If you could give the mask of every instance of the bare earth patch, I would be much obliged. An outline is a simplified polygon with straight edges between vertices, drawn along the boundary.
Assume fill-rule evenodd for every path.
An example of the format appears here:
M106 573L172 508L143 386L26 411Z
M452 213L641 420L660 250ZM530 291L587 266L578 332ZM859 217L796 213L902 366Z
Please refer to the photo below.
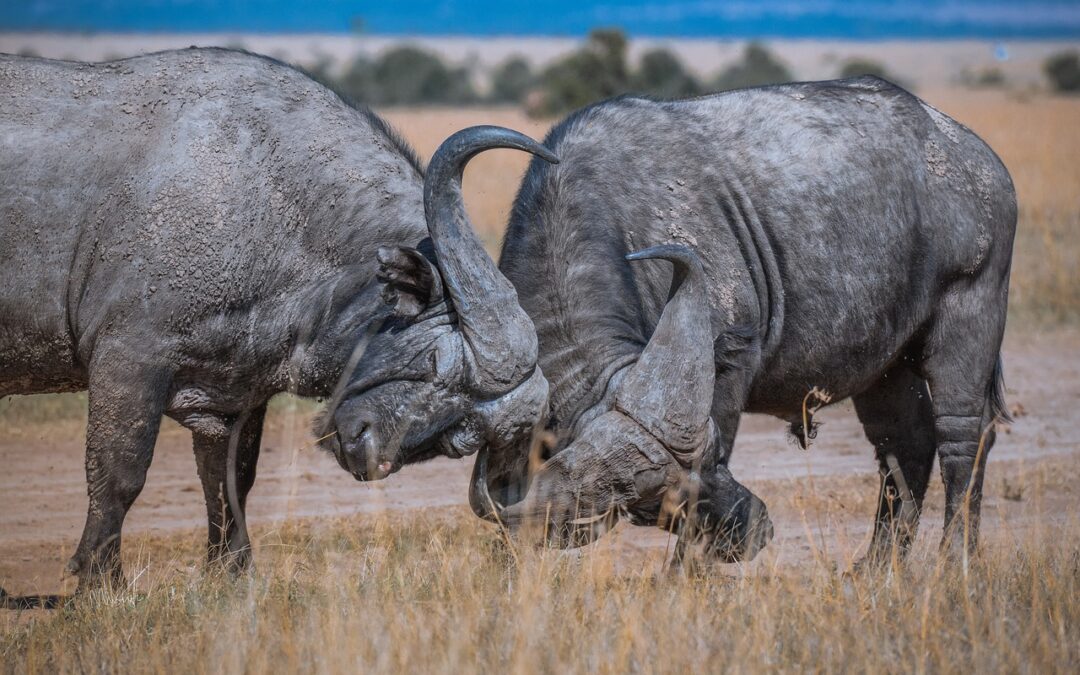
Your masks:
M783 422L760 416L745 416L732 463L733 473L767 502L777 529L777 539L748 570L800 562L820 554L845 567L866 546L877 498L877 470L873 454L848 403L821 411L821 433L808 452L800 450L788 437ZM1050 531L1080 517L1080 443L1070 423L1080 399L1080 331L1062 330L1047 335L1010 335L1004 352L1010 404L1018 418L1008 433L1001 433L989 459L983 524L988 541L1001 540L1033 526ZM471 519L466 499L471 460L440 459L404 470L385 481L361 484L341 470L331 456L312 449L308 426L310 413L286 409L275 411L265 435L258 479L249 501L249 522L255 527L257 547L285 522L300 519L314 527L323 517L436 511L450 508L455 517ZM0 439L0 551L0 585L13 593L50 593L71 590L71 580L61 580L61 569L77 543L85 515L86 497L81 434L62 436L78 426L66 423L57 432L44 427L17 440ZM160 437L146 486L125 524L125 546L130 558L143 542L183 531L184 537L170 537L193 564L201 558L206 516L187 431L167 421ZM614 548L630 556L666 550L670 543L662 531L621 526L597 548ZM919 543L930 551L940 535L944 501L939 480L931 483Z

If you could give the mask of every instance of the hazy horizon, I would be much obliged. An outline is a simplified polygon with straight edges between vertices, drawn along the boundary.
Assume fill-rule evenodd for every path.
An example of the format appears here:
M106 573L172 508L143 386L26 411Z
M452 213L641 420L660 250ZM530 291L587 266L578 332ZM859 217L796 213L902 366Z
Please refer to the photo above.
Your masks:
M950 2L877 0L854 3L837 0L794 2L790 0L697 0L665 2L654 0L552 0L524 5L493 0L418 0L408 3L378 3L367 0L328 0L318 3L297 3L286 0L153 0L18 0L0 5L0 31L118 32L180 32L314 33L430 36L434 35L568 37L581 36L597 26L617 27L639 37L891 40L916 39L1080 39L1080 4L1074 0L955 0Z
M535 68L541 68L581 47L583 38L448 36L394 36L343 34L261 34L241 32L69 33L43 32L0 32L0 53L23 54L76 61L106 61L129 56L192 46L221 46L242 48L301 65L322 67L341 75L358 57L375 58L390 49L407 44L434 53L449 63L468 68L482 89L497 66L511 58L523 58ZM867 59L885 64L890 74L911 86L940 86L953 84L968 74L994 69L1002 74L1011 86L1042 86L1044 61L1051 55L1077 46L1074 41L1030 40L850 40L770 39L767 46L798 80L817 80L835 77L841 65L850 60ZM626 57L634 64L650 49L665 48L675 54L694 75L708 78L741 58L746 40L689 38L655 38L631 36Z

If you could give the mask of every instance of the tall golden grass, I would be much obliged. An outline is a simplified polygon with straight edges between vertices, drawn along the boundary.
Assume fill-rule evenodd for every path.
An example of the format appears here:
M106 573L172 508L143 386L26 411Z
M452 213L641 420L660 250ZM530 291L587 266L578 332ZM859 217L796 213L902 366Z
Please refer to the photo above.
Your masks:
M64 610L1 615L0 656L8 672L426 672L897 672L1004 672L1075 673L1080 665L1080 522L1074 517L1002 534L967 566L947 562L923 546L910 561L870 573L850 573L840 561L853 552L814 544L799 560L783 562L771 553L744 569L728 566L687 574L665 567L663 548L632 551L607 545L574 554L520 545L461 509L307 524L295 523L258 535L259 570L238 579L198 573L191 538L142 539L127 556L132 588L110 592L98 591ZM801 501L805 520L826 522L843 516L829 500L814 499Z

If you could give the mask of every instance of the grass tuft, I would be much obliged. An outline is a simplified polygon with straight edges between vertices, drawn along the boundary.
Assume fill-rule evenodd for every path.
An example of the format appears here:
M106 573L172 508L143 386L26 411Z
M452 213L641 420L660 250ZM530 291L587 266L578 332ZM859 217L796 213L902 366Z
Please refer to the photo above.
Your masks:
M519 546L512 556L495 528L455 512L340 520L316 528L294 524L261 536L258 571L234 580L221 575L174 572L191 562L157 555L177 547L173 539L143 541L134 567L142 576L132 590L96 593L66 610L8 615L0 646L6 667L17 671L234 672L293 671L350 672L565 672L818 670L822 672L937 672L961 669L976 672L1075 672L1080 663L1080 543L1076 522L1059 532L1034 532L988 547L967 569L949 565L932 552L880 572L851 575L818 555L797 565L766 564L750 575L726 566L688 577L665 568L661 555L648 554L630 569L613 549L598 548L575 554Z

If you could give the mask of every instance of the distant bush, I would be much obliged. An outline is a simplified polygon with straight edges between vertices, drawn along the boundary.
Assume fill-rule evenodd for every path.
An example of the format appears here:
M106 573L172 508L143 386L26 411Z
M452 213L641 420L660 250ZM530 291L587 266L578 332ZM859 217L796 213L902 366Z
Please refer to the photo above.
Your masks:
M845 62L837 75L841 78L848 78L869 75L875 76L890 80L894 79L887 71L884 65L879 62L862 58L854 58Z
M540 78L542 95L534 108L529 111L535 114L560 114L583 106L600 99L620 94L629 90L630 81L626 64L627 39L621 31L603 29L592 32L583 48L557 61L542 72Z
M374 62L363 56L358 57L338 83L338 88L347 95L363 103L371 105L460 104L475 102L478 98L471 83L467 69L447 67L437 55L408 45L387 50Z
M637 91L662 98L676 98L699 95L702 91L702 87L693 75L686 71L681 61L671 51L664 49L655 49L643 55L639 68L633 79L634 87Z
M358 102L373 106L476 103L484 100L496 103L523 103L528 113L534 115L560 115L603 99L631 92L669 99L696 96L711 90L721 90L786 82L792 79L789 69L762 44L754 42L747 45L740 60L727 68L708 86L699 81L669 49L659 48L645 52L636 71L627 64L628 37L618 29L599 29L591 32L583 45L536 73L527 60L519 56L510 57L492 70L489 94L482 99L474 90L468 68L447 65L435 54L413 46L401 46L388 50L376 59L362 55L357 57L339 77L333 77L331 61L322 60L304 67L312 76Z
M338 90L355 100L366 104L376 104L379 94L375 79L373 61L362 55L355 58L340 79L336 80Z
M511 57L496 67L492 75L490 100L497 103L517 103L523 101L526 95L536 85L536 77L527 61L521 57Z
M298 65L298 67L314 79L320 83L333 88L339 86L332 73L333 61L329 56L323 55L313 63Z
M990 88L1001 87L1006 84L1006 79L1004 74L999 68L993 67L981 68L983 69L974 70L966 69L961 72L959 79L960 83L968 87L981 88Z
M426 51L411 47L400 47L387 52L374 64L375 83L379 89L379 100L383 104L438 103L465 103L477 99L465 68L449 68L436 56Z
M1044 63L1043 69L1055 90L1062 92L1080 92L1080 51L1058 53L1048 58Z
M551 115L564 113L604 98L630 92L638 92L664 98L675 98L698 95L710 89L722 90L787 82L792 80L791 72L764 45L755 42L747 45L740 61L726 68L710 86L706 87L687 71L680 60L667 49L655 49L645 54L636 72L630 73L626 61L627 37L619 30L600 30L592 32L584 47L556 62L542 72L538 82L540 94L528 111L532 114Z
M725 90L788 82L792 80L792 75L785 65L781 62L762 44L755 42L750 42L745 48L741 61L731 65L720 74L714 83L714 89L719 90Z

